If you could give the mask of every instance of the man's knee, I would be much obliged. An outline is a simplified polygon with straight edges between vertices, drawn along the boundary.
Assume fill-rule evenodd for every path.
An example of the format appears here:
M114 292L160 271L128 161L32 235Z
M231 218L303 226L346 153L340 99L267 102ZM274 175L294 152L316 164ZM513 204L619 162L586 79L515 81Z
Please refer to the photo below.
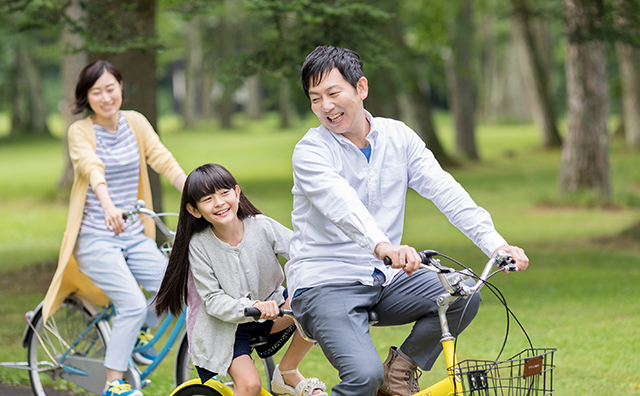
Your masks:
M370 394L364 390L370 390L374 392L383 384L384 374L382 363L378 361L367 361L363 358L358 364L353 366L352 368L345 372L341 372L340 375L343 380L343 384L347 386L352 386L357 389L362 389L362 394Z

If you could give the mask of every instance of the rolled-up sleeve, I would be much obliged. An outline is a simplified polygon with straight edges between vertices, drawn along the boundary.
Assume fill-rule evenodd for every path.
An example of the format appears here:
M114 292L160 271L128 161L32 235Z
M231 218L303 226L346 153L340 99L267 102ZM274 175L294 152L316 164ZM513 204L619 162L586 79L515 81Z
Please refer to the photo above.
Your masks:
M104 164L99 158L96 153L95 146L95 142L91 141L89 135L85 133L78 123L74 123L69 129L67 136L68 142L69 154L75 173L80 177L86 178L93 189L101 183L106 183L104 168Z

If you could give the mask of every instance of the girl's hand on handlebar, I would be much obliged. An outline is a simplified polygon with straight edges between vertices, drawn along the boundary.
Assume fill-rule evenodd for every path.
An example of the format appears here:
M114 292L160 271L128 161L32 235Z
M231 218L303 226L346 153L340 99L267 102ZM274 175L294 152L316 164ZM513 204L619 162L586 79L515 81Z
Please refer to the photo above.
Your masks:
M259 310L262 314L259 319L272 320L276 320L280 313L280 309L275 301L258 301L252 305L253 307Z
M502 250L510 254L515 261L516 266L518 271L522 271L526 270L529 264L529 260L522 248L515 246L505 245L498 248L493 252L492 257L500 250Z
M392 245L386 242L382 242L377 245L375 249L375 253L380 259L384 259L384 257L389 257L392 262L391 268L402 268L408 275L412 275L419 268L422 261L415 248L405 245Z

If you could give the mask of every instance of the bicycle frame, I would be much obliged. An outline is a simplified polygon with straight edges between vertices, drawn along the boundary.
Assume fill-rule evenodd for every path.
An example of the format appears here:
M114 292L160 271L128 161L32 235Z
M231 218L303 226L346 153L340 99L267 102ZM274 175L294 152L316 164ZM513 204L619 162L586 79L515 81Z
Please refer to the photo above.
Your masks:
M145 381L155 370L173 348L174 344L178 339L184 328L185 320L185 311L184 309L180 316L178 317L174 327L167 340L152 363L140 374L141 381ZM143 347L139 347L134 349L133 353L142 352L150 348L157 343L157 340L161 338L173 320L173 317L170 313L163 321L161 325L156 332L155 336L151 342Z

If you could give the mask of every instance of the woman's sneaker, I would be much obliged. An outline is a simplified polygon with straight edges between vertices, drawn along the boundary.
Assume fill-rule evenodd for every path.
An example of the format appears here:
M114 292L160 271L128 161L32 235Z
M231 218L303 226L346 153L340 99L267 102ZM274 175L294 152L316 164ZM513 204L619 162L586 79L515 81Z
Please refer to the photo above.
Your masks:
M153 346L141 352L137 352L133 354L134 360L140 364L146 365L150 365L155 359L157 355L157 351ZM137 340L134 348L143 347L149 343L153 339L153 335L149 332L148 327L143 327L139 332Z
M107 382L107 387L102 394L102 396L144 396L140 389L132 389L130 385L125 383L123 380L115 380L111 382Z

